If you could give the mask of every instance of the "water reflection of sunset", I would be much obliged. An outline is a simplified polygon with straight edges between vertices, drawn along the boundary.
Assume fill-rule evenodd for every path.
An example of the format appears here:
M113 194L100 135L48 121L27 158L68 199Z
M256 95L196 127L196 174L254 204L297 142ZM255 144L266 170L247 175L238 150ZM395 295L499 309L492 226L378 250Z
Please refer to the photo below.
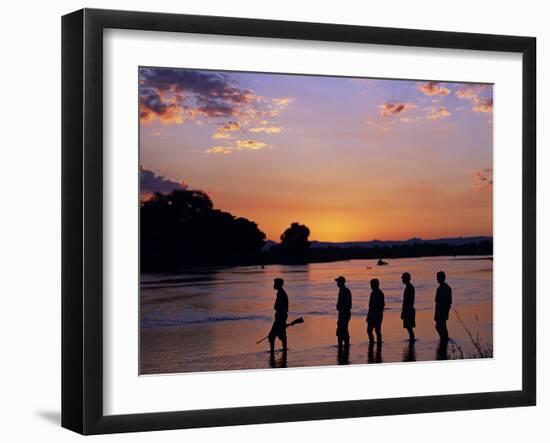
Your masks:
M222 269L209 273L189 271L173 276L173 283L154 283L165 276L151 275L141 289L142 374L257 368L269 368L268 343L256 344L256 340L265 335L271 326L274 298L273 277L283 277L289 298L289 321L302 316L305 322L288 330L290 349L286 363L288 367L334 365L338 363L335 342L337 288L333 277L344 274L353 297L352 315L349 327L351 339L349 364L364 364L370 361L365 319L368 310L369 280L375 277L380 279L387 306L383 322L384 342L379 356L382 363L409 361L411 356L400 316L403 288L400 277L403 271L410 271L416 290L416 335L418 339L414 346L415 361L431 361L437 359L438 341L433 319L434 312L435 272L445 269L454 292L454 303L449 322L449 331L455 344L461 347L465 359L475 356L476 349L463 326L458 321L453 309L459 312L467 328L487 346L493 343L492 262L485 259L454 259L450 257L389 260L389 266L377 267L374 261L359 260L319 263L297 266L271 265L260 268L256 266ZM459 358L449 346L448 358ZM372 357L376 362L377 354L375 348Z

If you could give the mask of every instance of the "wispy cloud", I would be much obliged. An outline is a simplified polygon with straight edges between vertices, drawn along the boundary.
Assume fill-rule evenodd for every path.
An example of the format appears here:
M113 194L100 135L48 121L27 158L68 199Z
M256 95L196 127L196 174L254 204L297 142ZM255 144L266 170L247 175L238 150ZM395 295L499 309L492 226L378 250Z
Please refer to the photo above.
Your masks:
M455 95L459 98L463 99L472 100L476 98L485 90L489 87L489 85L483 84L468 84L460 87L455 91Z
M214 146L204 151L209 154L231 154L236 151L258 151L268 147L269 145L265 142L254 140L249 139L245 140L235 140L234 142L224 145L220 145Z
M231 134L229 133L221 132L215 132L212 136L213 139L227 139L231 138Z
M421 116L417 116L413 118L409 117L402 117L398 120L401 122L406 123L412 123L423 119L422 118Z
M477 191L481 191L492 188L493 182L493 172L492 168L485 168L485 169L473 172L474 188Z
M282 127L268 126L259 126L261 127L250 128L249 131L255 133L256 133L277 134L281 132L282 132L283 128Z
M451 114L447 109L447 108L443 106L439 106L441 107L435 108L436 107L429 108L428 113L426 116L427 119L432 120L439 119L441 118L450 116Z
M226 139L231 138L231 133L242 130L240 122L230 121L217 127L215 132L212 137L214 139Z
M273 102L276 106L281 107L285 107L289 105L291 103L292 99L293 98L287 97L279 97L281 98L277 98L273 99Z
M237 140L236 143L236 149L239 150L259 150L263 149L268 146L267 143L259 141L253 140Z
M228 146L213 146L205 151L206 153L211 154L230 154L233 152L233 148Z
M472 108L473 112L491 113L493 110L493 99L491 98L478 98Z
M219 126L216 130L219 132L231 132L238 131L242 128L241 127L240 123L231 121L227 123Z
M258 113L257 116L264 119L267 118L272 118L276 117L292 103L294 99L291 97L280 97L269 100L269 99L263 100L266 104L266 109Z
M413 109L417 107L415 104L406 102L386 102L379 106L380 111L380 115L384 117L396 116L408 111L408 110Z
M455 93L458 98L471 101L472 104L471 109L473 112L490 113L493 111L493 103L492 92L490 85L482 84L470 84L458 89Z
M429 82L425 83L418 84L418 90L425 94L429 96L438 95L446 96L452 93L450 89L444 86L439 82Z

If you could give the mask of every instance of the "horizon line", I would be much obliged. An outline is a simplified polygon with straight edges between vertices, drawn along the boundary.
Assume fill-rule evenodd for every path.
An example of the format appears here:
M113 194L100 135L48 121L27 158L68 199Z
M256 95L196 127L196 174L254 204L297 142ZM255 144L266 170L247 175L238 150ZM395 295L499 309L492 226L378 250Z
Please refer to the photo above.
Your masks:
M337 244L356 243L386 242L405 242L413 240L429 241L449 239L465 239L483 237L493 239L493 235L469 235L467 236L453 236L443 237L427 238L425 239L421 237L412 237L405 239L394 240L394 239L383 240L379 239L365 240L335 241L325 240L310 240L310 243L316 242L321 243L333 243ZM270 239L266 239L266 242L271 242L279 244L281 242Z

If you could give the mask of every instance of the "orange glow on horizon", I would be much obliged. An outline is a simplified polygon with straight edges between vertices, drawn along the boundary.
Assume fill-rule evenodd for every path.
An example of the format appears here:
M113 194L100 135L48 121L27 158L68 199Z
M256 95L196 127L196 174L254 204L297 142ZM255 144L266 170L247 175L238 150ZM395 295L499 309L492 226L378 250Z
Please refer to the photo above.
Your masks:
M178 187L183 179L193 189L208 191L215 208L254 221L270 240L279 241L280 236L294 221L309 226L311 240L334 242L381 240L404 240L417 237L425 239L489 235L493 232L493 85L440 81L424 81L327 77L301 75L206 71L189 69L140 68L141 107L140 162L162 179L157 181L163 193L171 183Z

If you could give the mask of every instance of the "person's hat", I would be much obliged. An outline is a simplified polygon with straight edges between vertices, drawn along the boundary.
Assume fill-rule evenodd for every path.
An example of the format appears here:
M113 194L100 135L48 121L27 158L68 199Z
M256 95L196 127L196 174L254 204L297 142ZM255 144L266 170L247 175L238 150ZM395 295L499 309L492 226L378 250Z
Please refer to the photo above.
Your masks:
M340 276L336 278L335 279L336 282L340 282L344 283L346 282L345 277L341 276Z
M285 281L281 278L275 278L274 281L275 284L283 284L284 282Z

